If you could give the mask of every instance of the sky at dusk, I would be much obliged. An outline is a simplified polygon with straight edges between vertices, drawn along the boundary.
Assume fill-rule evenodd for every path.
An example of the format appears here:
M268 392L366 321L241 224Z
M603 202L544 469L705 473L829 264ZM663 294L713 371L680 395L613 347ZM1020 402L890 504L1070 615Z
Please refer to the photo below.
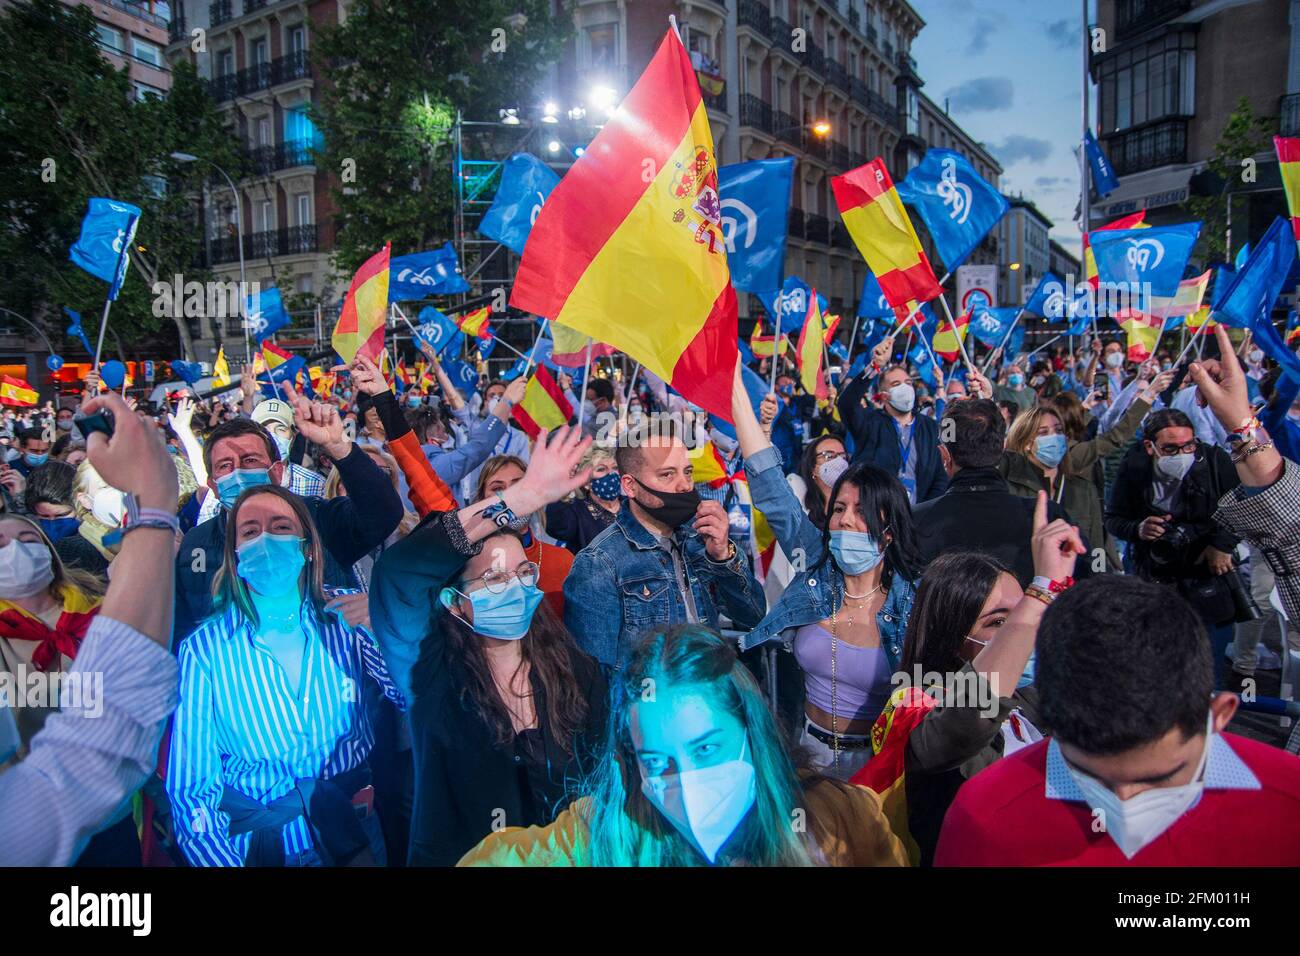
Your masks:
M948 99L950 116L975 139L983 143L1004 168L999 186L1006 195L1024 194L1053 222L1052 237L1077 256L1080 244L1077 224L1072 219L1079 195L1079 170L1074 150L1081 134L1081 8L1078 0L909 0L926 23L912 47L926 95L941 105Z

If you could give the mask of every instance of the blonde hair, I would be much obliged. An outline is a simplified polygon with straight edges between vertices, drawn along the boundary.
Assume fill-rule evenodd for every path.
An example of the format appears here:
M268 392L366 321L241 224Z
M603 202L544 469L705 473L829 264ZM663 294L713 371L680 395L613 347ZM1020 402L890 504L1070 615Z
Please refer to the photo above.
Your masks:
M1032 451L1043 417L1050 414L1062 428L1064 435L1064 425L1060 411L1050 406L1038 405L1021 412L1015 419L1009 429L1005 444L1006 449L1028 457ZM1063 459L1059 466L1064 470L1069 459Z
M527 472L527 464L520 458L513 455L497 455L489 458L485 461L481 468L474 498L475 502L483 500L488 482L499 472L508 466L513 465L519 468L521 472Z
M399 468L396 458L374 445L360 445L361 450L374 459L379 466L387 469L394 489L400 493L400 485L397 477ZM338 469L334 466L326 480L322 494L325 499L332 499L338 497L342 482ZM419 516L408 510L404 510L403 516L396 530L399 537L404 537L419 524Z

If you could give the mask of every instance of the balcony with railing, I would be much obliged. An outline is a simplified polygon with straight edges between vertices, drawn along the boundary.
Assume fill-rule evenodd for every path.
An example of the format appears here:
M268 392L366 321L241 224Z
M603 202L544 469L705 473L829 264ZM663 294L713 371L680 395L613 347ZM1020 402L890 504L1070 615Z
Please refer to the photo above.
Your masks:
M170 42L176 42L188 38L188 31L185 19L182 12L178 11L177 15L168 25L168 37Z
M773 115L773 122L775 127L774 134L777 138L787 143L798 147L802 147L802 124L792 115L783 111L775 111Z
M808 39L803 58L804 64L818 74L825 75L826 67L826 63L823 50L814 42Z
M755 95L747 93L742 93L739 100L740 118L741 125L755 128L770 134L773 132L773 112L770 104Z
M230 73L204 82L209 94L218 104L232 99L239 93L238 86L238 73Z
M804 137L803 147L807 153L822 160L828 160L830 152L830 145L825 137L810 133L807 133Z
M209 4L209 24L214 27L233 19L232 0L217 0Z
M850 92L850 85L848 73L842 65L833 60L827 60L825 66L825 74L829 85L836 87L846 93Z
M868 91L866 99L867 108L871 113L896 129L900 127L897 107L889 102L886 98L873 91Z
M788 222L788 234L790 237L803 239L805 234L805 213L800 209L792 208L789 211Z
M897 55L897 64L902 74L905 79L919 79L918 66L917 61L909 53L900 50Z
M167 21L162 17L148 9L143 3L133 2L129 0L100 0L104 5L109 6L160 28L167 27Z
M853 168L852 164L851 153L847 146L838 142L832 142L830 145L830 159L833 165L844 171Z
M857 77L850 78L850 85L849 90L851 99L856 102L865 104L867 100L869 89L866 82Z
M845 226L841 221L836 221L831 223L831 245L837 248L846 249L850 250L854 248L852 239Z
M271 0L243 0L243 13L246 15L268 6Z
M272 258L283 256L310 254L321 251L317 225L303 225L273 230L254 232L243 237L244 255L245 260ZM236 262L240 259L236 236L226 236L208 241L207 263L213 266Z
M1284 95L1281 99L1279 106L1279 135L1291 137L1300 135L1300 93Z
M268 61L254 64L241 70L236 74L238 91L240 95L247 95L267 89L271 86L271 65Z
M310 60L307 50L299 50L280 56L271 62L271 83L277 85L311 77Z
M775 47L793 57L795 55L792 49L793 31L789 22L778 16L770 16L768 35Z
M1163 120L1143 128L1106 137L1107 152L1116 174L1122 176L1167 165L1186 163L1187 159L1187 119Z
M805 225L805 238L809 241L824 243L830 243L830 223L827 217L819 214L807 214Z
M766 38L770 39L771 19L770 11L766 4L755 0L740 0L738 11L738 27L750 27L755 32Z
M1120 0L1117 4L1115 30L1117 39L1121 40L1188 11L1193 7L1191 0Z
M886 59L892 61L895 57L895 49L893 43L887 40L883 44L882 48Z
M855 30L861 30L861 14L855 6L849 9L848 18L851 27Z
M868 24L865 32L868 43L874 46L878 41L878 32L876 26Z
M727 113L727 99L725 91L717 94L712 94L702 91L702 97L707 108L723 113Z

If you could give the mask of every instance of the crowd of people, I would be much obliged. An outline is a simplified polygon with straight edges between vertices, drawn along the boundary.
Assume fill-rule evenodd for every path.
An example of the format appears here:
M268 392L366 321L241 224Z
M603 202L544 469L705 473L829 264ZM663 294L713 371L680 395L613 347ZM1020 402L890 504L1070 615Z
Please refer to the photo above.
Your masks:
M426 348L435 384L401 386L359 355L324 399L244 375L238 388L202 398L185 390L154 409L87 382L83 400L6 411L0 434L0 679L0 863L187 866L622 865L1224 865L1300 863L1300 758L1227 730L1239 707L1300 643L1300 385L1217 327L1204 357L1175 366L1167 351L1135 364L1116 340L1041 351L925 378L890 337L826 399L802 393L796 372L754 365L773 388L758 402L737 365L730 423L708 414L639 365L632 377L607 360L558 378L578 415L532 440L516 419L525 376L461 392ZM104 411L114 427L83 436L75 420Z

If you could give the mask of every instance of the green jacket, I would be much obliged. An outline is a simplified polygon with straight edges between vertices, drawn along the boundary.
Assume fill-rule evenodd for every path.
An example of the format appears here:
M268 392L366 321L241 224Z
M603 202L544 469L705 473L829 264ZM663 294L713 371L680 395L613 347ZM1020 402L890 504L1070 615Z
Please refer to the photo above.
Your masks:
M1106 539L1102 498L1094 481L1089 477L1072 474L1062 467L1050 485L1041 469L1023 454L1006 450L996 468L1008 482L1008 490L1015 495L1032 498L1041 490L1046 490L1053 500L1058 501L1070 520L1086 538L1089 549L1105 547L1109 565L1113 570L1121 565L1112 545ZM1085 560L1093 559L1090 554Z

